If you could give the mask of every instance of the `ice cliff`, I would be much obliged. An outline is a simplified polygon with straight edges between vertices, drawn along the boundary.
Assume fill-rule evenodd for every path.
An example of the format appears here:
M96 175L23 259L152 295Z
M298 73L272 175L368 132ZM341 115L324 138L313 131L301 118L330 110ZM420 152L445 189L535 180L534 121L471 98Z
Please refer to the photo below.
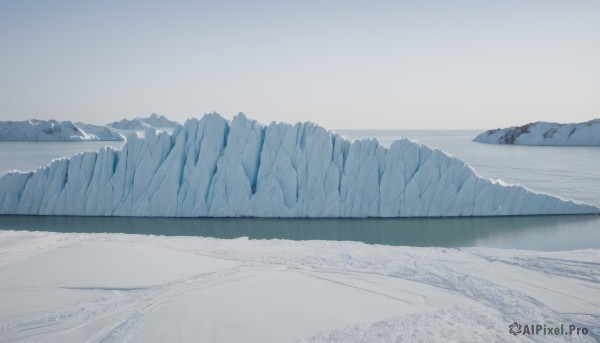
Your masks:
M373 139L352 142L312 123L285 124L276 122L265 127L239 113L230 123L214 112L199 119L190 119L170 135L149 129L143 140L132 134L120 152L109 148L54 161L49 165L30 173L12 172L0 178L0 212L6 214L85 215L215 217L255 216L260 217L374 217L461 216L588 213L599 213L599 208L529 191L519 186L507 186L478 177L467 164L442 152L408 140L395 141L388 150Z
M512 127L501 129L489 130L477 136L474 140L476 142L496 144L538 145L575 146L600 146L600 119L595 119L582 123L560 124L559 123L539 122L532 123L518 127Z
M38 120L34 119L25 121L4 121L0 122L0 141L80 141L91 140L114 141L124 140L123 136L106 126L98 126L79 123L75 124L69 121L59 122L55 120Z

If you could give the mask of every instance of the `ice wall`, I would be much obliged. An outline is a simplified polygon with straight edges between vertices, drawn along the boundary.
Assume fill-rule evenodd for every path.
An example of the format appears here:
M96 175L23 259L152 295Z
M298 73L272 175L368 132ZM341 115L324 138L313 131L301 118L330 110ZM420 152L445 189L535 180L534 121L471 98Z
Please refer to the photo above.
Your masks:
M535 193L518 186L507 186L478 177L467 164L442 152L408 140L398 140L387 150L374 139L351 142L342 137L312 123L285 124L276 122L265 127L239 113L230 123L214 112L199 119L190 119L170 135L149 129L142 140L131 134L121 152L108 148L54 161L49 165L28 173L13 172L0 178L0 214L86 215L213 217L255 216L260 217L402 217L425 216L470 216L587 213L598 213L600 208Z

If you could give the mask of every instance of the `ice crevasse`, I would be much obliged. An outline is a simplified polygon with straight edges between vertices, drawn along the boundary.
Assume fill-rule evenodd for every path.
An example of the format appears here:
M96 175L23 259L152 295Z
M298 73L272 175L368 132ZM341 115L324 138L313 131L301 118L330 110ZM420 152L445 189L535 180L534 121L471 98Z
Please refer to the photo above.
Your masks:
M394 142L389 148L381 147L376 139L352 142L310 122L297 124L275 123L264 126L240 113L230 122L213 112L198 119L190 119L171 134L148 129L144 139L131 135L121 151L106 147L97 152L87 152L68 159L59 159L32 172L11 172L0 178L0 214L198 217L418 217L598 213L600 208L533 192L519 186L509 186L480 177L465 163L442 152L405 139Z

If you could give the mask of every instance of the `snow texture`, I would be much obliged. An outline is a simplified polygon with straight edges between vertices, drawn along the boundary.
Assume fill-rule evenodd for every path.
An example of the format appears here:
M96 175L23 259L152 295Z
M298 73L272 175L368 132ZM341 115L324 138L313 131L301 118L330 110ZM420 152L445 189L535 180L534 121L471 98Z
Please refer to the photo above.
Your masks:
M460 249L396 247L349 242L221 239L117 234L73 234L0 231L0 341L13 342L262 342L526 342L597 342L600 337L600 251L596 249L562 252L542 252L477 248ZM508 326L515 321L521 324L574 325L588 330L587 334L565 336L527 335L512 336Z
M59 122L55 120L49 120L47 121L34 119L26 121L4 121L0 122L0 141L85 141L89 140L102 141L122 141L125 137L106 126L98 126L79 123L75 124L69 121Z
M512 127L501 129L489 130L477 136L474 140L475 142L497 144L535 145L558 146L600 146L600 119L596 119L582 123L561 124L557 123L541 122L537 122L518 127Z
M599 213L599 208L529 191L523 187L506 185L478 177L470 167L463 162L444 153L405 139L394 142L389 149L383 147L374 139L351 142L310 122L297 124L273 123L265 127L239 113L230 123L214 112L199 120L191 119L171 134L150 129L145 132L145 140L131 134L120 152L106 147L98 152L87 152L68 159L55 160L49 165L30 173L11 172L0 178L0 214L131 216L198 217L422 217Z

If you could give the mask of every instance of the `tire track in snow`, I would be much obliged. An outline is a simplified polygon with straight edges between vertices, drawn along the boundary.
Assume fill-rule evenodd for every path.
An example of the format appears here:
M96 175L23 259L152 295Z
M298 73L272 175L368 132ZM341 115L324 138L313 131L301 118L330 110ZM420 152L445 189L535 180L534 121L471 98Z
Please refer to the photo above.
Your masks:
M0 323L0 335L3 341L19 341L26 338L33 339L40 334L45 334L45 338L71 333L84 327L93 325L98 321L125 311L131 311L127 316L116 324L112 323L91 338L89 342L105 342L128 341L137 329L142 326L146 317L155 309L181 295L189 293L208 289L222 285L261 277L281 268L265 266L254 264L245 264L219 271L192 276L147 288L135 289L107 290L108 294L104 294L81 301L66 309L51 313L43 314L29 320ZM56 330L42 330L50 327L56 327Z

